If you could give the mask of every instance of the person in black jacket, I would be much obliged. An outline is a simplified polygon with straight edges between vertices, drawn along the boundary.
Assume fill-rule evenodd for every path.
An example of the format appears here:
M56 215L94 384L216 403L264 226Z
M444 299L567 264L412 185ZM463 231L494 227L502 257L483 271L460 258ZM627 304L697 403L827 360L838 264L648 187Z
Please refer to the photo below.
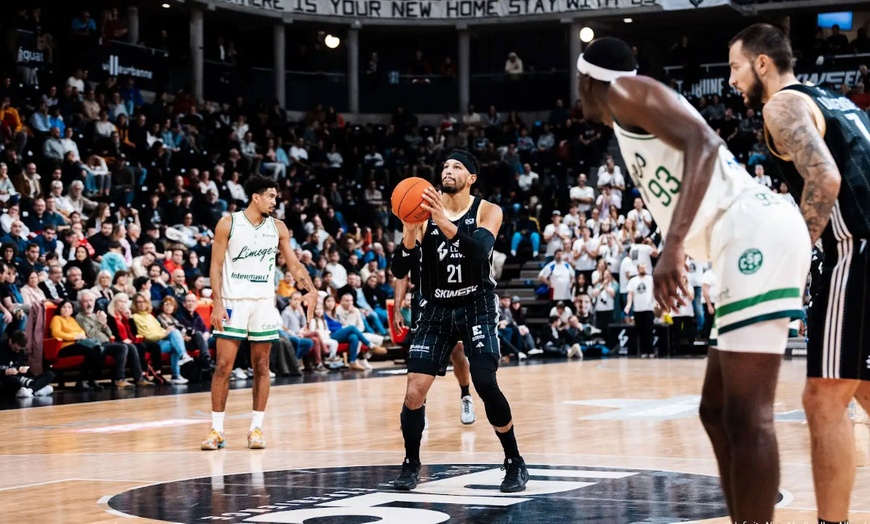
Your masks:
M53 388L50 384L54 378L53 372L47 371L37 376L28 376L29 367L26 362L28 358L24 350L27 344L27 339L25 333L21 331L14 331L8 339L0 343L0 395L13 395L19 398L28 398L34 396L47 396L53 392Z

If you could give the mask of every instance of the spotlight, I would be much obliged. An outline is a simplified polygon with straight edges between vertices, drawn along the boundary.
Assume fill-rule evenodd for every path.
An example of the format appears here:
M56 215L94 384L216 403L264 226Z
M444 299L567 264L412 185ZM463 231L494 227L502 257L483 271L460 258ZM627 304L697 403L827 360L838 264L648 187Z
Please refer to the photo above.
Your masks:
M337 48L340 44L340 38L332 35L328 33L324 40L326 47L333 49Z
M631 18L624 18L624 23L629 24L633 22L633 19Z
M579 33L579 38L583 43L587 43L591 42L594 38L594 31L589 27L583 27Z
M162 3L162 7L165 9L169 9L170 8L170 4L168 3Z

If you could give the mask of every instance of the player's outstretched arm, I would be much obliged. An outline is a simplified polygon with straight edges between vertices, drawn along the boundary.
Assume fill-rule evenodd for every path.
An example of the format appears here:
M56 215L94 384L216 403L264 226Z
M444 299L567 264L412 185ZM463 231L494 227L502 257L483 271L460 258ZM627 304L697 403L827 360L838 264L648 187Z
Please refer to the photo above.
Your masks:
M291 246L289 232L286 225L283 221L275 220L279 235L279 250L287 263L288 267L296 282L297 287L306 290L302 300L306 308L307 320L310 322L313 317L313 313L318 299L318 293L313 283L307 270L301 263L296 256Z
M804 186L800 204L800 208L808 227L812 242L815 243L822 234L828 223L839 192L841 181L841 174L817 126L807 102L797 97L784 94L772 97L763 109L765 124L778 154L793 161L795 167L804 179Z
M398 250L392 258L391 269L392 274L398 279L402 279L406 277L411 270L414 264L420 264L420 249L419 244L422 240L422 234L425 230L426 221L419 223L403 223L403 238Z
M408 274L403 278L396 278L394 281L394 318L391 319L397 332L401 332L405 327L403 318L401 314L401 307L409 287L410 280L410 276Z

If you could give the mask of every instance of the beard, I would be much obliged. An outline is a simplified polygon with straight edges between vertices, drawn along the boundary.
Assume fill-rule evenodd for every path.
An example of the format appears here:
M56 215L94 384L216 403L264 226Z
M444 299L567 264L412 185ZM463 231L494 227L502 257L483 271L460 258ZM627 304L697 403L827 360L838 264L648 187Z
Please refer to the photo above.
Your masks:
M465 184L459 184L458 181L454 180L454 184L451 186L445 186L442 181L441 188L442 193L447 194L455 194L461 192L465 188Z
M747 100L747 107L757 110L761 108L763 104L764 88L761 79L753 66L752 73L753 71L753 83L744 94Z

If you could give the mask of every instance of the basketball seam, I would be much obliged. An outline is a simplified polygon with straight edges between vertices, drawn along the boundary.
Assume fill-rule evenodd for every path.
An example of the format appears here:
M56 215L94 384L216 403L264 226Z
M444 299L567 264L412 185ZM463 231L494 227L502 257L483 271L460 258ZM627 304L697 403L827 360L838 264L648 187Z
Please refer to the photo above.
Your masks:
M398 208L401 211L404 200L414 187L425 181L421 180L416 182L405 191L405 193L400 201ZM410 213L409 213L404 216L399 218L404 221L410 216Z

